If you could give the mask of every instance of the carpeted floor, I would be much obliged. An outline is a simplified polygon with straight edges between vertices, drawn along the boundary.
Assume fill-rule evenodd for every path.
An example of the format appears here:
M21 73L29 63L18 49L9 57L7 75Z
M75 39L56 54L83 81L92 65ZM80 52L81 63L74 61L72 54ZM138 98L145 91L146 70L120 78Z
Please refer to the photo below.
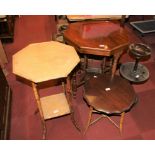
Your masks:
M148 35L142 39L152 48L152 54L151 58L147 62L143 62L148 68L150 72L150 79L143 84L133 86L139 98L139 102L125 115L124 126L122 135L119 134L119 130L109 122L106 118L101 120L94 125L89 128L85 136L81 134L81 133L77 131L72 122L69 115L63 117L57 118L47 121L47 139L54 140L82 140L93 139L100 140L120 139L124 140L147 139L155 139L155 97L155 71L154 73L155 63L154 59L155 57L155 35ZM51 40L53 34L56 30L55 25L54 16L33 16L23 16L17 17L16 21L14 42L12 43L4 44L5 51L6 51L9 62L6 66L9 73L7 79L12 89L13 93L12 107L11 116L11 126L10 139L15 140L42 139L42 130L41 125L40 118L39 114L34 114L36 108L36 104L32 90L30 86L17 79L12 72L12 55L30 43L47 41ZM82 88L78 88L77 97L74 102L75 117L81 128L85 125L88 115L88 108L85 102L82 97ZM130 28L129 24L126 24L126 28L129 34L130 42L141 42L141 39L138 38L134 31ZM41 90L41 94L45 95L50 92L51 93L61 91L60 87L56 87L52 88L49 84L49 87ZM132 60L126 53L121 59L122 63L127 61ZM117 121L118 121L118 117L111 117Z

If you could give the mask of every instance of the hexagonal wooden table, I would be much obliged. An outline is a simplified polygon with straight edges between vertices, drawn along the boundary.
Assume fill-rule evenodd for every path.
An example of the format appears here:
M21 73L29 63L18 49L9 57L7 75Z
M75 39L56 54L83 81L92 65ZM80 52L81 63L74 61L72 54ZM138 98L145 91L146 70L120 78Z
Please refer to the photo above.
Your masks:
M112 68L112 76L114 75L116 68L118 60L123 52L128 46L129 43L128 38L128 34L126 30L122 27L121 28L120 23L116 22L95 21L94 21L83 21L85 22L80 22L72 23L68 26L67 30L64 33L64 38L66 43L75 47L78 52L84 54L85 56L88 55L96 55L105 57L108 56L114 56L114 60ZM85 66L86 64L86 59L85 61Z
M38 108L41 118L43 126L43 138L45 138L46 131L45 120L71 113L69 104L70 102L68 95L71 93L70 84L70 79L69 75L71 72L79 62L80 60L75 50L72 46L66 45L58 42L52 41L48 41L50 42L34 43L29 45L24 48L13 55L13 73L19 76L31 81L33 89L37 103ZM66 95L62 93L41 98L40 99L37 89L37 83L55 79L59 79L60 78L67 78L66 91Z

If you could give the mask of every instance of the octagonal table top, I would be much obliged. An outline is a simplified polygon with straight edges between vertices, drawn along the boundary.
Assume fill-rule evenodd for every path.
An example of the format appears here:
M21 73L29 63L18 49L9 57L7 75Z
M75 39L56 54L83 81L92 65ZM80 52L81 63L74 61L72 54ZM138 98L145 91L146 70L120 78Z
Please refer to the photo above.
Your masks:
M13 56L13 73L19 76L34 82L36 83L50 80L60 78L67 77L68 75L80 61L79 57L77 53L73 47L65 44L54 41L48 41L50 42L33 43L27 46L19 51L15 54Z
M70 23L67 29L64 33L64 38L67 43L75 47L79 52L87 54L91 54L104 56L108 56L119 50L129 45L128 36L128 34L126 30L122 27L121 27L119 22L99 21L85 21L83 22Z

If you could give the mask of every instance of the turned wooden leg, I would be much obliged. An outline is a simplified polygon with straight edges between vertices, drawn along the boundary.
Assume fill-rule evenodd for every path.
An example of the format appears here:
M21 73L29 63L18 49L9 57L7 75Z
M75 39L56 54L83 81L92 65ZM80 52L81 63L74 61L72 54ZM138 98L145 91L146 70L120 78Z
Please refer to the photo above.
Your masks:
M88 64L88 60L87 55L84 55L84 78L85 76L84 81L85 79L87 75L86 76L87 72Z
M106 57L103 57L101 64L101 69L102 75L105 71L106 61Z
M121 115L120 122L120 132L122 135L123 122L125 113L124 111Z
M43 129L43 135L42 139L45 140L46 138L47 129L46 128L45 122L44 120Z
M122 52L122 51L115 54L114 55L114 61L112 67L112 78L111 76L112 80L115 74L118 62L119 59L122 53Z
M83 66L85 73L88 66L88 60L87 55L84 55L84 68Z
M72 79L72 93L74 98L76 98L77 87L76 78L76 70L73 74Z
M71 83L70 78L68 75L66 82L66 86L65 89L66 87L65 91L67 92L65 92L68 103L70 107L71 119L74 125L78 131L81 131L79 126L77 124L74 118L74 112L72 104L72 100L71 87Z

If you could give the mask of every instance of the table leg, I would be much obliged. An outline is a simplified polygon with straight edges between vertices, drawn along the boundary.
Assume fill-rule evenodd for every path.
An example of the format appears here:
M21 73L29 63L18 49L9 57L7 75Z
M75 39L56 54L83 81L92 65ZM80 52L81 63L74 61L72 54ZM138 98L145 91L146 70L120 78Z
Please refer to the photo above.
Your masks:
M88 61L87 55L84 55L84 59L83 63L80 68L80 70L81 68L84 72L77 85L77 82L76 84L76 88L77 88L83 85L87 79L86 80L87 76L87 73Z
M101 69L102 75L105 71L106 63L106 57L103 57L101 64Z
M46 137L46 129L47 131L46 126L43 113L42 109L41 104L40 98L37 90L37 85L33 82L32 81L32 86L35 97L37 104L38 109L40 114L42 124L43 130L43 139L47 138Z
M114 54L114 61L112 67L112 74L111 78L113 79L113 78L115 74L118 62L118 61L120 57L123 52L123 51L119 52L118 52Z
M122 135L123 122L125 113L124 111L121 115L120 122L120 132Z
M84 69L83 67L84 71L84 81L86 81L87 72L88 64L88 59L87 55L84 55Z
M66 95L68 103L70 107L71 115L71 119L74 125L79 132L80 130L80 128L77 124L74 118L74 112L72 104L72 99L71 95L72 97L71 88L71 81L69 76L68 75L66 82Z
M88 60L87 55L84 55L84 67L83 68L85 73L88 66Z
M77 71L75 67L75 70L72 76L72 81L71 79L72 83L72 94L75 99L76 97L77 87L76 74Z

